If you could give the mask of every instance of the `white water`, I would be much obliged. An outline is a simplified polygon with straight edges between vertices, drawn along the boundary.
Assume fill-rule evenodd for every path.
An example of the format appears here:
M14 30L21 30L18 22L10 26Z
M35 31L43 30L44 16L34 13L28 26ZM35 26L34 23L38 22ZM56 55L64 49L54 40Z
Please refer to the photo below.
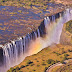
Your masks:
M3 48L4 63L5 64L0 67L0 72L6 72L6 70L7 70L11 67L16 65L23 61L23 59L27 56L31 55L38 52L42 49L54 43L57 43L58 45L60 38L60 37L62 30L63 24L70 20L72 20L72 10L66 9L68 10L64 11L63 15L62 12L55 16L56 15L54 15L50 17L44 18L44 23L46 31L45 37L43 37L45 38L41 37L41 32L43 35L43 30L41 26L40 28L42 29L38 29L36 34L36 32L34 32L30 34L26 35L26 37L19 38L18 40L15 40L10 43L5 44L2 48ZM40 46L38 50L37 51L33 51L37 49L33 49L36 47L34 47L37 42L39 42ZM58 17L58 18L55 17L59 16ZM38 34L38 38L37 36ZM53 19L50 19L51 18Z

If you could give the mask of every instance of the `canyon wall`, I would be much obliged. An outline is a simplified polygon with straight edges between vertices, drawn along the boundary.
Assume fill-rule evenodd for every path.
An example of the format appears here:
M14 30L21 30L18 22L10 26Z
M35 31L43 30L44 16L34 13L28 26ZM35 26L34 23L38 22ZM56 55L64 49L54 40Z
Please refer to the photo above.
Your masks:
M66 30L66 24L64 24L63 27L62 32L60 38L60 43L66 45L72 45L72 34Z
M49 46L50 45L54 44L54 43L58 44L60 41L60 37L62 32L63 24L72 19L72 14L70 9L66 9L66 10L51 16L49 16L45 18L44 19L41 23L37 30L32 32L33 33L28 34L25 36L21 37L16 40L11 41L11 42L4 45L1 49L0 58L1 58L0 61L0 66L1 64L0 69L1 72L5 72L7 70L11 67L16 65L23 61L25 57L30 55L35 54L44 48Z

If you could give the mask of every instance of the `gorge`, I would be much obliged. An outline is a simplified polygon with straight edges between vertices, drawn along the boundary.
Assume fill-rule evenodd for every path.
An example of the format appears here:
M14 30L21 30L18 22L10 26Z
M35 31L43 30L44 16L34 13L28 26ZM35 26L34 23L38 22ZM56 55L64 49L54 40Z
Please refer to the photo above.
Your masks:
M0 71L3 72L7 71L9 68L18 64L24 60L24 58L33 54L35 54L42 50L44 48L50 45L54 44L58 44L60 41L60 37L62 32L63 24L70 20L72 20L72 10L71 8L67 8L69 9L66 9L63 11L54 15L46 17L46 19L45 17L42 23L41 21L41 23L37 30L32 32L33 33L28 34L25 36L21 37L16 40L11 41L11 43L8 43L3 46L2 47L1 49L0 47Z

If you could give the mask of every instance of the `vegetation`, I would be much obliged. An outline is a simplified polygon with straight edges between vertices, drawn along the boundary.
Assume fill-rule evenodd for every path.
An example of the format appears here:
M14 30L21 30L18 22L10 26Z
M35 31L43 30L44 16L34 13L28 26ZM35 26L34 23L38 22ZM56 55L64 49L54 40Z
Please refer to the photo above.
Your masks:
M21 69L18 67L15 68L17 71Z
M52 52L58 55L56 56L62 55L57 52Z
M44 72L47 72L45 71L49 68L47 67L45 67Z
M26 66L22 65L21 65L20 69L24 68Z
M45 11L47 3L52 2L54 2L54 0L0 0L1 5L3 5L16 6L22 7L31 8L32 7L36 9L39 8L40 9L44 9ZM36 8L36 6L37 6L37 7ZM20 10L20 12L21 12L21 11Z
M29 60L28 59L27 64L32 64L33 62Z
M72 52L72 50L68 49L70 50L67 51Z
M66 30L71 33L72 33L72 20L71 20L67 22L66 25Z
M16 71L16 68L19 72L20 71L26 72L24 71L29 72L45 72L49 66L50 66L55 63L62 62L60 63L64 63L64 60L72 58L72 54L71 50L72 52L72 47L71 46L63 45L57 44L59 45L57 45L52 48L53 47L48 47L44 49L38 53L34 55L26 57L24 61L18 65L12 68L10 68L10 70L7 71L9 71L12 69L12 70ZM17 67L18 67L18 68L17 69Z
M49 64L54 64L56 62L54 60L50 59L48 59L47 62Z
M61 64L64 64L64 60L63 60L59 62L63 63Z

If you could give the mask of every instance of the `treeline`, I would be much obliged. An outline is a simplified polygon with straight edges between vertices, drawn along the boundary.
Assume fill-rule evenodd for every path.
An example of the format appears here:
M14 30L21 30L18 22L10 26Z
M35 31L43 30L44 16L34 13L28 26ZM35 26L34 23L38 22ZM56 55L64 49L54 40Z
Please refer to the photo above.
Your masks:
M26 2L30 2L28 1L33 2L44 2L42 1L46 2L53 1L55 0L0 0L0 2L2 2L13 1L11 2L16 1Z

